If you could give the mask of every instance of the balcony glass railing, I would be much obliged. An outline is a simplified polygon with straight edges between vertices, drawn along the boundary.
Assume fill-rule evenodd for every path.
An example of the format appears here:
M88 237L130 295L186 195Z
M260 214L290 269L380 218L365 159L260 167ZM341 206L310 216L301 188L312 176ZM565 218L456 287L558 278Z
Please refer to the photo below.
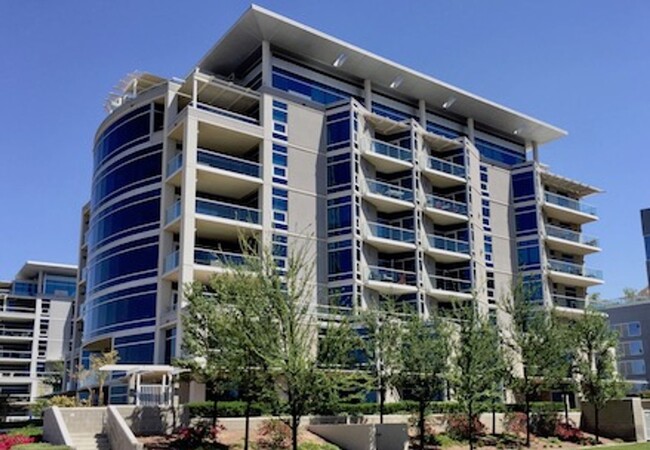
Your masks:
M242 206L238 206L222 202L203 199L197 199L196 204L196 213L202 214L238 221L256 224L260 224L260 212L259 210Z
M35 307L23 306L18 306L10 304L0 305L0 313L4 312L15 313L35 313L36 309Z
M168 161L166 170L166 174L168 177L177 171L182 165L183 158L182 157L182 153L176 154L173 158Z
M400 270L376 266L371 266L369 269L369 280L390 283L411 285L415 285L417 280L416 275L414 272Z
M403 161L408 162L412 162L412 154L411 150L396 145L374 139L370 141L370 148L371 152Z
M237 173L253 177L259 178L261 172L260 165L257 163L234 157L226 155L203 150L199 150L197 154L197 160L199 164L203 164L215 168Z
M165 273L170 271L178 267L179 263L179 252L178 250L169 254L165 257L164 264L164 271Z
M180 200L177 200L177 201L167 208L165 212L165 225L166 225L172 222L179 217L180 217L181 213L181 204Z
M467 293L471 292L472 286L471 281L441 276L432 276L430 278L431 284L434 289L462 293Z
M31 357L31 351L9 350L0 350L0 358L23 359L30 359Z
M226 117L237 120L252 124L258 125L259 121L255 118L224 109L215 106L202 103L197 103L197 108Z
M438 249L453 252L468 254L470 253L469 244L468 242L453 239L440 236L433 235L429 235L428 238L430 247Z
M11 290L12 295L25 296L35 296L38 292L38 284L34 282L18 281L14 281Z
M0 329L0 337L4 336L5 337L24 337L29 338L33 336L33 330L29 329L18 329L6 328L4 329Z
M220 267L239 266L245 264L246 260L243 254L206 249L196 248L194 254L194 262L197 264Z
M599 247L599 242L597 238L591 237L575 231L551 225L546 225L546 231L548 236L553 237L586 245L595 247Z
M603 279L603 274L601 270L594 269L588 268L582 265L573 263L556 260L549 260L548 262L549 270L556 271L578 276L586 277L601 280Z
M446 173L463 178L465 177L465 168L460 165L434 157L429 157L428 163L428 167L433 170Z
M413 191L396 185L375 180L369 179L367 182L368 189L371 193L403 201L412 202L413 200Z
M586 301L584 298L580 298L555 294L552 296L554 305L558 307L562 307L574 309L585 309L586 305Z
M374 237L398 241L408 243L415 243L415 233L410 230L398 227L375 223L368 223L369 230Z
M546 202L559 206L577 211L583 213L595 216L598 214L596 208L581 201L549 192L545 192L545 198Z
M426 204L428 208L436 209L458 214L463 215L467 215L468 211L467 208L467 204L446 198L433 195L426 195Z

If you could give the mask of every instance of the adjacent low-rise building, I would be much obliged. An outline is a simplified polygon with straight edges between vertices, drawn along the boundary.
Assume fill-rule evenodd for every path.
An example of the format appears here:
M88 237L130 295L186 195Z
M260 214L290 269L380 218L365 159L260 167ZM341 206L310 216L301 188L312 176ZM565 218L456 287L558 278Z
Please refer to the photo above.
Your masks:
M53 369L60 372L64 356L71 346L71 326L73 301L76 293L77 270L76 266L61 264L27 261L12 281L0 282L0 396L10 403L9 417L15 419L22 418L29 414L28 405L57 387L43 383L44 379L51 377Z

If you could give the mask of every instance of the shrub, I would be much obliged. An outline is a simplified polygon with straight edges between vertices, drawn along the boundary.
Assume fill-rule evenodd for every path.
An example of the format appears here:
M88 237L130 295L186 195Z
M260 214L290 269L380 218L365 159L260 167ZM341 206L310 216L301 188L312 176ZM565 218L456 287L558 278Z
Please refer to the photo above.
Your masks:
M19 435L33 437L40 437L43 432L42 427L34 425L27 425L22 427L11 430L8 434L13 435Z
M557 423L554 433L556 437L563 441L565 441L582 444L585 443L585 437L583 433L570 422L568 423Z
M31 436L26 436L15 434L7 434L3 435L0 435L0 450L9 450L16 446L20 444L28 444L36 442L36 438Z
M208 426L199 425L194 427L185 427L178 430L174 442L174 449L185 450L210 449L226 449L229 448L218 443L218 435L226 429L222 425Z
M12 447L12 450L71 450L71 448L67 446L54 445L46 443L36 443L32 444L28 444L20 445Z
M322 444L311 442L306 442L299 445L299 450L340 450L340 448L332 444L326 443Z
M263 422L258 429L258 436L257 445L259 450L287 450L291 448L291 428L284 422L277 419L271 419Z
M537 412L531 415L531 431L536 435L545 437L554 436L557 427L559 423L559 417L557 413L553 412Z
M447 433L453 440L466 440L469 433L469 421L466 414L448 414L446 418L447 428L446 426ZM484 433L485 428L477 416L472 417L473 428L473 434L475 435Z
M434 424L429 420L425 419L424 442L427 445L440 446L440 441L436 432ZM411 441L411 445L414 449L418 447L414 444L417 442L419 443L420 436L419 435L419 424L420 424L418 415L415 414L410 416L408 421L409 427L413 429L414 433L408 433Z
M49 403L51 406L64 407L74 407L78 406L75 398L61 395L57 395L59 396L54 396L50 398Z
M522 412L507 412L504 417L504 427L506 431L516 435L522 435L526 433L526 415Z
M241 401L225 401L217 403L217 413L218 417L243 417L245 414L246 403ZM213 403L208 401L204 402L193 402L186 405L192 418L198 417L203 418L212 417L213 411ZM253 403L251 406L251 416L258 416L269 415L272 413L272 409L271 405L258 403Z

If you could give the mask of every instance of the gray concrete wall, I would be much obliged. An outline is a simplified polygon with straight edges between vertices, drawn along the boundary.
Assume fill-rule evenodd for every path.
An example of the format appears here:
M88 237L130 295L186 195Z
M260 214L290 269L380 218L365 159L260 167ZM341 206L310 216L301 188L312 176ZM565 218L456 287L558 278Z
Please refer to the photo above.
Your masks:
M308 427L309 431L338 446L346 450L373 450L376 448L375 443L375 426L368 424L333 424L331 425L311 425Z
M107 409L106 423L105 430L109 441L112 448L122 450L143 450L143 444L139 443L131 429L115 406L108 406Z
M623 400L610 401L605 408L599 411L599 423L600 435L609 438L617 438L629 441L645 442L645 432L644 413L641 400L640 398L628 398ZM593 405L589 404L583 402L580 428L585 431L593 433L595 429L595 417Z
M62 418L65 423L70 434L98 434L103 432L106 409L105 407L78 407L76 408L59 408Z
M170 408L148 407L138 407L131 405L122 405L118 406L112 406L121 416L135 435L139 436L171 433L174 428L189 424L189 416L188 412L185 408L181 407L174 409Z
M43 413L43 440L46 442L57 445L72 445L72 441L69 434L66 424L58 407L54 406L45 410Z

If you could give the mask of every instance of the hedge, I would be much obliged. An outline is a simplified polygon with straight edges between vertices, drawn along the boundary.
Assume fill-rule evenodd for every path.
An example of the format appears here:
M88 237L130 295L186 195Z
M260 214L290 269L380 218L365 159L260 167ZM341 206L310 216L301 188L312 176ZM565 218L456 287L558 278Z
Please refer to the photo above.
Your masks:
M219 417L242 417L245 415L246 403L242 401L223 401L217 403L217 413ZM213 411L213 404L210 400L205 402L196 402L188 403L186 406L189 410L190 417L200 417L205 418L212 417ZM255 403L253 403L251 407L251 416L257 416L272 415L272 409L270 405Z

